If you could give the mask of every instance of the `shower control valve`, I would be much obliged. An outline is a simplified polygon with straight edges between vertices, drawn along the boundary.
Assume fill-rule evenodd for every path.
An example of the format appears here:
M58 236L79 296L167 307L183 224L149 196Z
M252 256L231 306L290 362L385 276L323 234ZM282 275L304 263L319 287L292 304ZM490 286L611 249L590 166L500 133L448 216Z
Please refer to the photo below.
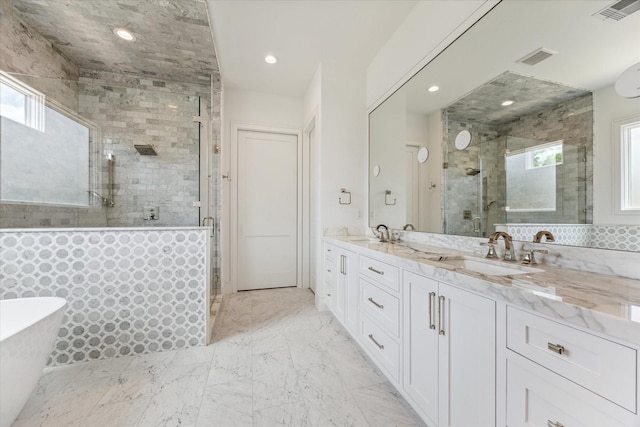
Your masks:
M159 207L144 207L143 218L143 220L158 220L159 218Z

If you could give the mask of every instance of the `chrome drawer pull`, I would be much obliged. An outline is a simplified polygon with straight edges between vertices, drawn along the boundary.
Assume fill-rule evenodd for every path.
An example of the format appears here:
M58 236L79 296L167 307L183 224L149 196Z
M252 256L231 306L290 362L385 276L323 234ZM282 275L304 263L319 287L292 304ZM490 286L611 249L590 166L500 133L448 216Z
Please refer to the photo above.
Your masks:
M368 300L369 301L374 305L380 309L384 309L384 305L378 303L371 297L369 297Z
M435 292L430 292L429 295L429 328L435 330L436 328L434 316L434 307L433 309L435 298Z
M326 295L329 297L331 297L331 294L329 293Z
M547 423L547 427L564 427L564 425L559 422L554 422L550 420L548 420Z
M374 268L370 266L371 267L368 267L369 270L376 273L380 275L384 275L384 272L382 271L377 270Z
M377 342L374 338L372 334L369 334L368 336L380 349L384 349L384 345L381 344Z
M556 353L561 355L565 353L566 350L565 349L562 345L558 344L548 343L547 348L548 346L548 349ZM562 427L560 424L559 427Z
M438 304L439 322L439 334L441 335L445 335L445 331L444 327L445 319L444 307L445 297L440 295Z

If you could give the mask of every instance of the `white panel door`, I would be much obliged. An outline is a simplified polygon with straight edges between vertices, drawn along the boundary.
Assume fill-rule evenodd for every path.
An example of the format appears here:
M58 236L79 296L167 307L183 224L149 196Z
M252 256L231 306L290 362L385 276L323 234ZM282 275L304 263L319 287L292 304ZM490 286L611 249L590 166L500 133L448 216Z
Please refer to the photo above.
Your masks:
M247 290L297 286L298 202L298 137L294 135L238 130L238 290Z

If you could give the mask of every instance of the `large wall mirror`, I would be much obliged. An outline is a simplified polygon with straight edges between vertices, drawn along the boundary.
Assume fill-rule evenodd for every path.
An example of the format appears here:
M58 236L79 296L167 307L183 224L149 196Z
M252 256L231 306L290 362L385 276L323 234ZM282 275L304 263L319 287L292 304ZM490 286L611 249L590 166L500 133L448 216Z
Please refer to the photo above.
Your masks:
M640 171L640 98L616 92L615 83L621 74L640 61L640 2L582 1L502 1L449 47L369 114L369 225L374 227L381 223L398 229L410 223L418 231L482 237L504 229L518 240L531 241L538 230L551 230L558 244L640 251L640 175L633 171ZM429 153L427 161L421 162L417 155L425 147ZM373 175L374 164L379 166L381 174Z

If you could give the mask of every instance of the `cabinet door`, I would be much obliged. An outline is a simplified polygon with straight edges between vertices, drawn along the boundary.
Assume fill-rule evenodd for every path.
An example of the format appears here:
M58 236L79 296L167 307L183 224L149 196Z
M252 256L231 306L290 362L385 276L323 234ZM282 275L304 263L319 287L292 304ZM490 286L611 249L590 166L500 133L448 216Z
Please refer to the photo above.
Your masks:
M349 251L345 251L341 254L344 256L344 279L345 285L344 287L345 303L344 324L346 328L353 336L357 336L358 330L358 313L359 295L358 272L358 254Z
M405 272L403 281L404 295L404 330L403 388L417 406L416 409L429 425L436 425L438 418L438 349L437 306L438 282L428 278Z
M346 264L346 258L344 250L340 249L338 253L336 269L337 273L337 282L335 296L334 314L343 325L345 320L346 296L347 285Z
M438 302L439 320L438 324L440 369L439 376L439 427L461 427L478 426L487 427L496 425L496 337L495 320L496 314L495 301L467 292L440 282Z

